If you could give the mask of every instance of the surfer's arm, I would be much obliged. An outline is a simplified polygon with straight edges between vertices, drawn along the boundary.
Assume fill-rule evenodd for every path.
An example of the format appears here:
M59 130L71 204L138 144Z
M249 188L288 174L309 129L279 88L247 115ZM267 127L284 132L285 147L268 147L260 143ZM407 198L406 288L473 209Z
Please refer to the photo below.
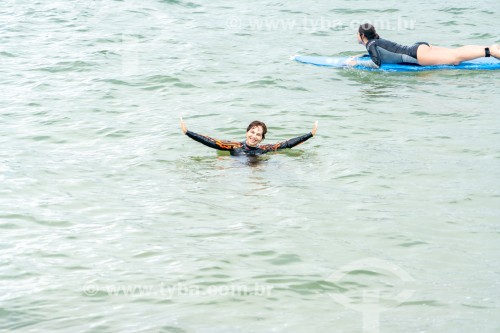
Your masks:
M369 66L370 61L363 61L363 64L359 64L364 66L377 68L381 66L381 58L378 50L374 41L372 41L368 43L367 49L371 59L372 64L370 65ZM364 63L366 62L367 64Z
M228 151L238 147L241 147L241 143L237 142L221 140L216 139L206 136L195 133L191 131L187 130L185 134L192 139L205 145L211 148L219 150L224 150Z
M377 68L381 67L379 66L374 62L371 60L355 60L354 64L350 65L353 66L360 66L372 68Z
M357 57L352 57L347 61L347 65L352 67L357 66L361 66L373 68L380 68L371 60L359 60L359 58Z

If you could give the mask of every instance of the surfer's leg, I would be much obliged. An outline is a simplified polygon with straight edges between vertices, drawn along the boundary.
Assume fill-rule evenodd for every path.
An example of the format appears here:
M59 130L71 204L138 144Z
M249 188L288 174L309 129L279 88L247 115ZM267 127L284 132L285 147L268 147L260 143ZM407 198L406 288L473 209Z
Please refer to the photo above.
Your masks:
M495 57L495 58L500 60L500 45L496 44L493 45L489 47L491 56Z
M457 65L464 61L471 60L478 58L485 57L486 55L485 46L469 45L454 49L434 46L420 45L417 51L417 58L420 65ZM496 58L500 57L500 50L497 45L492 45L490 48L490 54Z

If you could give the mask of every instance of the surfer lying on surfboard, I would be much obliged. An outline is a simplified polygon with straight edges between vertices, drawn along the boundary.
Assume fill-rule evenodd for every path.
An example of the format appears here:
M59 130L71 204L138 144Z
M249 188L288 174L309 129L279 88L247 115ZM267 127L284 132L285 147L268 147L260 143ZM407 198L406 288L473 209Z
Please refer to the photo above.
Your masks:
M422 66L445 65L457 65L464 61L493 56L500 60L500 45L494 44L488 47L473 45L469 45L454 49L435 46L429 44L425 42L420 42L410 46L404 46L391 41L380 38L373 25L367 23L359 26L357 37L359 43L365 46L370 56L371 60L358 60L354 57L346 63L350 66L361 65L363 66L377 68L384 64L393 64L406 63L417 64Z
M316 121L311 132L295 138L274 144L259 145L261 141L265 139L265 135L267 132L267 127L263 122L257 121L253 121L248 125L246 135L246 140L241 142L235 141L228 141L215 139L189 131L186 126L182 118L180 118L181 131L189 137L211 148L228 151L234 156L240 156L244 155L253 156L265 154L269 152L275 151L288 148L292 148L304 142L314 136L317 130L318 122Z

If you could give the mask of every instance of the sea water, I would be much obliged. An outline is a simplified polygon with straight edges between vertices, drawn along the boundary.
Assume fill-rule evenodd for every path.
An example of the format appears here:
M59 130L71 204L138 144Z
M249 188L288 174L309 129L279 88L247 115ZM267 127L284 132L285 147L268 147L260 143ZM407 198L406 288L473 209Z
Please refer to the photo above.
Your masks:
M348 56L365 52L356 42L356 26L369 20L377 26L381 36L407 45L419 41L450 47L499 43L498 26L500 7L497 0L451 3L436 1L319 1L311 3L275 1L231 2L226 1L142 0L47 1L5 0L0 3L0 332L303 332L499 332L500 260L500 71L446 71L423 73L373 73L306 66L289 60L294 55ZM246 126L253 120L265 121L269 129L264 143L272 143L305 134L319 121L318 135L294 149L254 160L223 155L182 135L179 124L181 114L189 130L221 139L244 140Z

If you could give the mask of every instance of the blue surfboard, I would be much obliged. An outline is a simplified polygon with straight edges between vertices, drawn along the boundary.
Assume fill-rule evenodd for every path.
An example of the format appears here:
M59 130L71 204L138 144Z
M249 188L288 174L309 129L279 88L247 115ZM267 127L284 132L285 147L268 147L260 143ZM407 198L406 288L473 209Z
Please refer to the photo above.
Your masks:
M500 61L493 57L484 58L486 57L464 62L458 65L446 65L426 66L422 66L410 64L384 64L379 68L374 68L357 65L352 68L369 71L403 72L416 72L436 70L500 70ZM349 67L346 62L352 58L350 57L332 57L310 56L294 56L292 59L298 62L312 65L339 68ZM370 56L356 58L360 60L370 60Z

